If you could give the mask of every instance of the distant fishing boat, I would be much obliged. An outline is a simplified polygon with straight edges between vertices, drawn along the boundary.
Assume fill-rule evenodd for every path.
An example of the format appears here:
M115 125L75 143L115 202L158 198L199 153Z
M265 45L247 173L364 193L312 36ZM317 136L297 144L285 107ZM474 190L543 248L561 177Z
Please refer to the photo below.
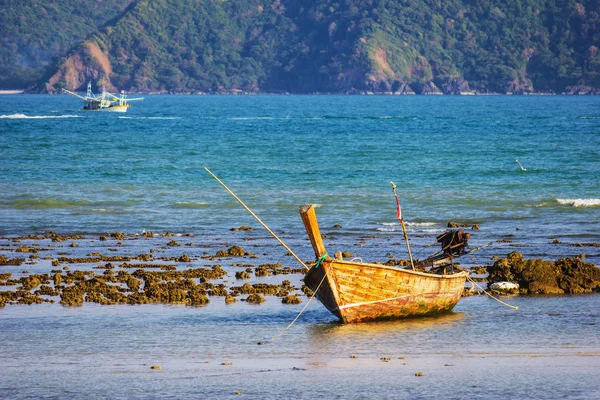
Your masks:
M423 316L451 311L461 298L467 276L467 272L461 272L448 274L416 271L397 267L351 260L344 260L339 256L333 259L328 256L321 236L313 205L299 207L299 210L318 262L309 269L304 278L304 282L327 309L344 323L352 323L365 321Z
M63 88L63 92L77 97L84 100L84 105L83 110L98 111L118 112L125 113L131 106L130 101L140 101L145 99L143 98L127 98L123 90L119 96L107 92L103 89L100 95L95 95L92 91L91 82L89 82L87 86L87 93L85 97L79 95Z

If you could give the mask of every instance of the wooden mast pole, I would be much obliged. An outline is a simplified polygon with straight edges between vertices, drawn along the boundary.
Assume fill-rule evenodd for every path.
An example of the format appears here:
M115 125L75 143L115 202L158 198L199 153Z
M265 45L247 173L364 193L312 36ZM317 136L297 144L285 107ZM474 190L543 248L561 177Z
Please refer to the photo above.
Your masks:
M206 171L232 195L261 225L296 259L304 268L308 268L304 262L274 233L247 205L236 195L216 176L206 167L204 167Z
M392 186L397 203L398 211L398 218L401 224L408 251L409 256L412 270L415 270L414 265L414 263L410 247L409 241L405 224L401 215L399 199L398 198L396 190L396 186L394 182L390 182Z
M322 238L319 227L317 222L315 210L313 205L306 205L299 207L299 212L303 221L305 228L310 240L315 253L317 260L325 254L327 254ZM325 259L330 259L327 255Z

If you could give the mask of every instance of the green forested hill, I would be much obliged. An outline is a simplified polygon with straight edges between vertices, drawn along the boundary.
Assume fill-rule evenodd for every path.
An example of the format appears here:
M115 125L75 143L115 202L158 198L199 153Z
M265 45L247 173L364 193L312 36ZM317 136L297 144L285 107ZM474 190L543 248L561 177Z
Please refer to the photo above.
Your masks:
M0 89L26 88L39 83L55 65L58 57L65 56L77 42L97 31L99 27L122 14L132 0L112 0L92 1L70 0L0 0Z
M208 92L367 92L427 93L492 92L595 92L600 86L600 19L597 1L537 0L220 0L134 0L126 9L123 2L110 1L94 2L96 8L69 1L36 1L52 14L41 17L35 27L22 22L22 16L31 21L30 14L40 14L39 9L11 0L2 12L3 47L0 86L27 86L35 82L41 90L54 91L61 87L80 89L88 80L129 91ZM50 55L62 58L45 70ZM112 10L101 18L95 12L107 7ZM8 29L19 28L16 34L8 39ZM33 42L35 51L23 51ZM49 40L57 34L61 39Z

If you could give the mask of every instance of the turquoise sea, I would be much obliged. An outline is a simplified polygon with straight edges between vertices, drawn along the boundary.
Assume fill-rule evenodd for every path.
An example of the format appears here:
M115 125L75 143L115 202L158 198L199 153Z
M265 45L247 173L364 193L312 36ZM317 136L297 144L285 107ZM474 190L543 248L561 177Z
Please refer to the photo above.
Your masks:
M329 252L346 250L370 262L407 257L390 182L396 182L414 256L424 258L438 249L431 246L449 222L480 225L470 240L471 248L487 246L460 259L463 266L486 265L516 249L527 258L554 259L585 254L585 261L600 265L600 206L600 98L593 96L228 96L148 96L124 114L81 111L80 101L70 96L14 95L0 98L0 255L16 256L7 246L11 237L54 230L62 234L83 234L85 245L68 250L69 255L82 257L102 244L93 240L101 234L119 231L130 234L171 232L182 241L188 233L195 235L188 251L201 256L207 247L252 246L259 263L281 263L297 268L293 260L203 168L209 167L304 260L314 258L296 207L314 203ZM0 398L374 398L598 398L597 378L600 365L600 296L523 297L506 300L521 307L512 311L483 296L462 299L453 313L439 318L342 326L315 300L294 326L273 344L267 340L287 325L304 306L282 306L276 297L257 307L242 303L226 307L220 298L203 308L155 305L63 307L57 304L0 307ZM49 272L53 266L42 261L26 268L32 272ZM123 249L136 255L144 244L132 241ZM39 255L53 257L67 249L54 247ZM18 278L23 267L0 266ZM250 233L229 230L243 224L254 228ZM161 364L162 371L150 371L151 364ZM223 265L232 276L236 266Z

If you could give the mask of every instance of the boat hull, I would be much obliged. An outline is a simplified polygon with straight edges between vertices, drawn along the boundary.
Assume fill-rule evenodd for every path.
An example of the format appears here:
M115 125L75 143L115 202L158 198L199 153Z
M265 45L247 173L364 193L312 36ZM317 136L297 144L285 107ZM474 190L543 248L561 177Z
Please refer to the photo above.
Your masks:
M443 275L432 274L375 264L330 259L309 270L304 279L305 284L312 290L316 292L316 296L327 309L345 323L424 316L451 311L461 297L466 279L466 273Z
M84 107L83 110L90 111L116 112L123 113L127 112L127 111L130 106L129 104L125 105L114 105L106 107L94 107L90 108L88 107Z

